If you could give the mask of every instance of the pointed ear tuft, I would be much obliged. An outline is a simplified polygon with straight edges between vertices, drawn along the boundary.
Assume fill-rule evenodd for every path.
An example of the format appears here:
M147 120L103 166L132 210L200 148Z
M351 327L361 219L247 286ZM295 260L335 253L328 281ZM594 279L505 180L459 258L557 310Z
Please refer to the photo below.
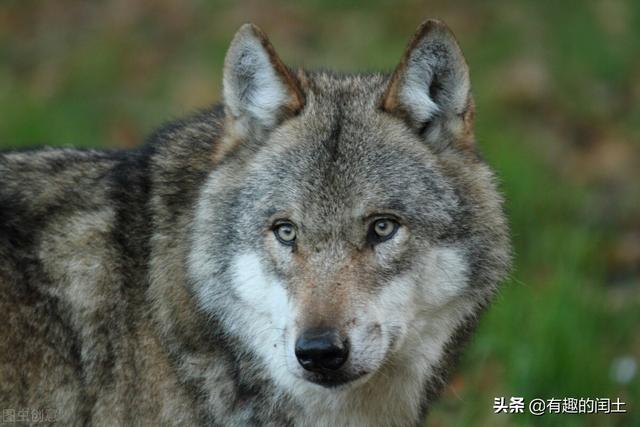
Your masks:
M458 140L464 139L464 145L470 144L473 116L473 102L470 91L470 84L468 68L460 48L453 34L444 23L436 20L428 20L419 26L408 46L399 64L392 75L382 101L383 110L403 118L423 134L428 142L448 144L451 139Z
M223 82L223 97L228 116L234 121L234 128L238 137L243 137L252 132L262 132L270 130L287 117L295 114L304 107L304 95L296 78L281 61L265 34L254 24L245 24L238 30L231 43L225 59Z

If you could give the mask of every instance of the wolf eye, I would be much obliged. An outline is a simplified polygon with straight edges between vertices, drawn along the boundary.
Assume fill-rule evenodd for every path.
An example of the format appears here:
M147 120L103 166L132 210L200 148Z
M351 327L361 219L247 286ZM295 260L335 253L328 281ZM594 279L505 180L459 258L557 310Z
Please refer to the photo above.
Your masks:
M276 225L274 229L274 233L279 242L285 245L292 246L296 238L296 230L293 224L288 222L284 222Z
M396 221L386 218L376 220L372 225L370 229L369 236L370 240L374 243L380 243L388 240L392 238L395 234L399 228L399 224Z

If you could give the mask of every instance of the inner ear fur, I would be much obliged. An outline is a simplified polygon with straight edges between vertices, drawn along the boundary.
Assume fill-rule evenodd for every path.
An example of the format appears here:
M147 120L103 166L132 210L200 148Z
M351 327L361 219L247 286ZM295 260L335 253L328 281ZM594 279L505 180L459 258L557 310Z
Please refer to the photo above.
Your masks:
M295 115L304 107L305 101L305 96L300 83L296 75L285 65L277 54L273 46L264 32L258 26L249 23L242 26L240 30L241 32L246 26L260 42L267 54L270 62L278 77L288 93L288 101L282 107L287 115Z
M254 24L245 24L236 33L231 43L225 58L223 77L223 94L225 110L225 135L215 151L214 159L218 161L247 141L262 141L266 134L285 120L299 113L305 105L305 96L299 79L280 59L264 32Z
M454 144L461 148L474 149L473 133L474 105L471 93L468 67L458 43L453 34L445 24L437 20L427 20L420 25L408 44L400 62L392 74L381 101L381 109L404 120L411 126L429 143L435 146L447 146Z

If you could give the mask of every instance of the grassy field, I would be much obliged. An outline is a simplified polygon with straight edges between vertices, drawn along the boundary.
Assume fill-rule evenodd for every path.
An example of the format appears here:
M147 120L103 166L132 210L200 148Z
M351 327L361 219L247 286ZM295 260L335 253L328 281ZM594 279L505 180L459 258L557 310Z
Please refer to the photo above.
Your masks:
M309 67L327 66L354 71L394 68L409 36L424 17L444 18L457 35L470 63L477 106L477 137L486 158L498 173L506 197L516 253L516 268L483 320L456 376L429 418L430 426L640 426L640 380L634 370L640 360L640 1L522 1L455 2L306 0L297 2L233 2L116 0L107 2L56 1L46 2L4 0L0 5L0 149L38 144L107 147L130 147L141 143L150 131L163 122L219 100L222 61L229 40L240 23L251 20L263 27L286 62ZM500 396L550 399L567 397L618 398L627 402L627 415L561 415L493 414L493 399Z

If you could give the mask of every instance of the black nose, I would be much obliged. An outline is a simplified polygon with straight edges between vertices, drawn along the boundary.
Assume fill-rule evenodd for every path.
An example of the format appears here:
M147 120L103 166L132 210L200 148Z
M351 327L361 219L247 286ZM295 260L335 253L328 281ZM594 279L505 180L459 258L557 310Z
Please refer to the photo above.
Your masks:
M337 370L345 363L348 357L349 351L348 343L342 339L337 330L324 328L315 328L304 331L296 341L295 350L296 357L303 368L310 371Z

